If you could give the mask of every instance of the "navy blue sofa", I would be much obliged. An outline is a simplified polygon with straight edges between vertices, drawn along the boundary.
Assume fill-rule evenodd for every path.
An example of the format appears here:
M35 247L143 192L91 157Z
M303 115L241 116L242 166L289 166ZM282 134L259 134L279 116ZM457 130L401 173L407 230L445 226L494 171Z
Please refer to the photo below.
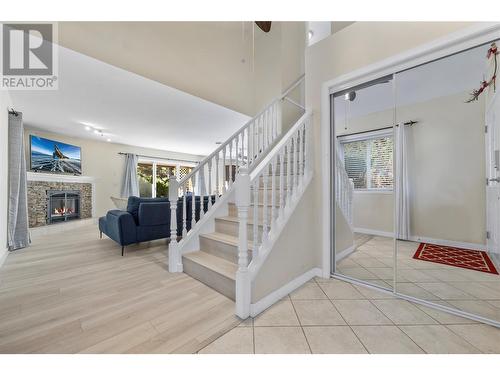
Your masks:
M133 196L129 197L126 211L118 210L111 210L103 217L99 217L99 227L101 239L102 238L102 232L122 246L122 257L124 254L124 247L131 244L166 238L170 238L170 201L166 198L143 198ZM177 221L177 235L181 236L182 232L183 214L183 199L179 198L176 211ZM192 207L193 195L186 195L186 226L188 231L190 230L192 217ZM200 196L195 196L195 216L197 222L200 216ZM208 208L208 195L203 199L203 209L205 213ZM211 196L213 204L215 201L215 196Z

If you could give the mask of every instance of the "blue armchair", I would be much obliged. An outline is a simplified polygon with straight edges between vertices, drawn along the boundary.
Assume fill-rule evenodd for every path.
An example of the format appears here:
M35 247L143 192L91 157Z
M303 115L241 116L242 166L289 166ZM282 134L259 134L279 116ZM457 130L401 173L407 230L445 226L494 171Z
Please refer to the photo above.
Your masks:
M133 196L129 197L126 211L118 210L111 210L103 217L99 217L99 229L101 238L103 233L116 242L122 247L122 257L124 253L125 246L136 243L166 238L170 238L170 201L166 198L142 198ZM182 233L183 213L183 199L179 198L176 211L177 221L177 234L179 237ZM190 195L186 197L186 223L187 231L191 229L193 195ZM195 218L199 221L200 211L200 197L194 197L195 207ZM203 209L205 213L208 207L208 197L204 197L203 204ZM215 196L211 196L213 203L215 200Z

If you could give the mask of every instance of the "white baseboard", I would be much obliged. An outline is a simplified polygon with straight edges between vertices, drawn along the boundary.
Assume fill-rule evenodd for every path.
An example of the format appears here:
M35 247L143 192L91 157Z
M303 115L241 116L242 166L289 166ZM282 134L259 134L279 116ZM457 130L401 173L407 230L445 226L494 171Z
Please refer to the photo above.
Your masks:
M254 317L274 304L301 286L314 277L322 277L322 269L318 267L310 270L299 276L291 281L280 288L274 291L255 303L250 305L250 316Z
M358 233L372 235L386 237L394 237L394 233L392 232L390 232L375 230L364 228L359 228L355 227L354 229L353 227L353 232Z
M8 249L6 247L3 251L3 252L0 256L0 266L1 268L4 263L9 253Z
M427 243L432 244L444 246L449 246L473 250L482 250L482 251L486 250L486 245L482 244L463 242L446 240L430 238L426 237L414 236L410 236L409 239L410 241Z
M353 245L337 254L336 255L335 259L336 261L337 262L341 260L349 255L356 249L356 245L354 243Z

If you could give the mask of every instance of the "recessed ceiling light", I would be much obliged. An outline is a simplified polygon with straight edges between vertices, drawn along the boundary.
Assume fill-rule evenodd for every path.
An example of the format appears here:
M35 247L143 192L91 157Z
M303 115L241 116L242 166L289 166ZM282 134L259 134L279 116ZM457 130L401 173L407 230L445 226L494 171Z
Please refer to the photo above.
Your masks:
M107 142L111 142L111 138L110 140L108 137Z
M94 134L99 134L99 131L96 129L94 129L93 133L94 131Z
M85 130L88 131L92 130L91 129L90 126L85 126Z

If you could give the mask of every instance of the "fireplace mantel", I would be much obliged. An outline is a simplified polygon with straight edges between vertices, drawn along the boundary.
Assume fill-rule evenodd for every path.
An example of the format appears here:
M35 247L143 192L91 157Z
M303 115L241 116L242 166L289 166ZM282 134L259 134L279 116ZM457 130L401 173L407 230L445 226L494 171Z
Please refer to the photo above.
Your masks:
M90 183L95 184L95 178L90 176L78 176L65 174L49 173L33 172L27 171L27 180L30 181L55 182L81 183Z

